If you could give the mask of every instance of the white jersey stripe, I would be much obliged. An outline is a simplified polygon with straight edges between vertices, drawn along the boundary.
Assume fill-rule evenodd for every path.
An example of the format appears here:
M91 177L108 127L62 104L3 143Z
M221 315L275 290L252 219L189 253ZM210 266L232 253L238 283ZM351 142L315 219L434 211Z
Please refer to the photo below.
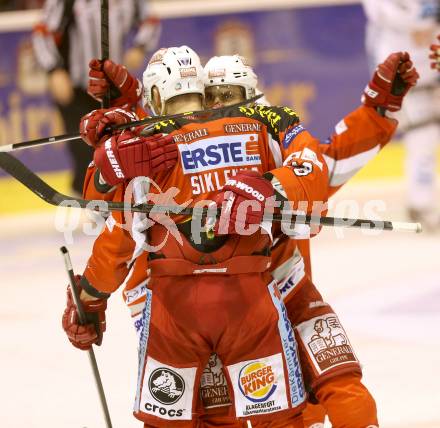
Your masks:
M268 144L274 161L277 169L283 165L282 153L281 152L280 146L278 142L274 140L270 134L268 134Z
M377 145L366 151L345 159L336 160L326 155L324 155L329 171L329 182L330 186L339 186L345 183L370 161L380 150L380 145Z

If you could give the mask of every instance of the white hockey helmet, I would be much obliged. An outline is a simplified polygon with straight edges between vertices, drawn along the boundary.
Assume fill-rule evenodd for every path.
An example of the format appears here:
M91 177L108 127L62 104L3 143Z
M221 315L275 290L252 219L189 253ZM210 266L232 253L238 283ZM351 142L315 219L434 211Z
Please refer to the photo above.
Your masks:
M161 48L153 54L143 74L143 100L144 106L148 106L157 115L163 113L154 111L152 103L152 87L157 86L161 98L163 109L166 101L173 97L185 94L196 93L204 96L203 70L199 57L196 52L187 46L181 46L179 47Z
M245 58L237 54L230 56L214 56L208 61L204 68L205 87L221 85L235 85L243 87L245 91L246 100L254 97L257 84L257 77L251 66L248 65Z

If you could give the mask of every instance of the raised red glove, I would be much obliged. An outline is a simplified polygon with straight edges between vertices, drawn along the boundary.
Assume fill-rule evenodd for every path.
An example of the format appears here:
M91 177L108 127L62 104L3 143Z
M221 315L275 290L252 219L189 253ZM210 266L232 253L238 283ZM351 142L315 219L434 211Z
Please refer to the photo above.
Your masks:
M105 134L105 128L112 126L130 123L138 119L134 113L120 108L112 108L108 109L102 109L94 110L82 117L80 123L80 134L82 139L89 145L95 148Z
M411 87L416 85L419 75L412 62L407 52L397 52L389 55L385 61L378 66L371 80L365 89L362 98L362 102L367 106L385 109L394 112L400 110L402 105L402 100Z
M70 284L67 288L67 304L62 317L62 326L70 342L76 347L82 350L87 350L91 348L92 344L100 345L102 342L103 334L106 329L105 311L107 307L107 299L101 299L86 301L82 302L87 322L84 326L80 324L77 312L77 308L73 299ZM81 277L78 274L75 278L77 285L79 295L82 289L79 283Z
M430 47L431 52L432 52L429 56L429 57L432 61L431 62L431 68L440 71L440 44L432 44ZM440 35L438 35L437 38L440 42Z
M126 109L130 109L136 106L142 95L142 85L140 81L131 75L125 67L110 60L105 60L103 65L101 60L97 59L92 59L89 64L89 79L87 91L91 96L101 102L107 92L113 88L116 92L114 95L112 93L110 105L114 107L121 107Z
M220 219L216 224L214 230L216 234L236 234L244 230L248 229L249 225L262 223L265 205L267 199L275 195L272 184L257 172L250 170L244 170L228 180L218 195L213 199L217 206L222 208ZM246 203L247 209L244 204L240 209L240 205L246 201L254 201L251 207Z
M128 180L138 176L145 176L150 177L155 174L173 167L177 163L178 154L177 145L175 144L172 136L163 136L163 134L156 134L148 137L138 136L129 131L124 131L121 133L105 139L104 136L104 143L99 145L94 154L94 160L104 179L110 185L115 185L125 180Z

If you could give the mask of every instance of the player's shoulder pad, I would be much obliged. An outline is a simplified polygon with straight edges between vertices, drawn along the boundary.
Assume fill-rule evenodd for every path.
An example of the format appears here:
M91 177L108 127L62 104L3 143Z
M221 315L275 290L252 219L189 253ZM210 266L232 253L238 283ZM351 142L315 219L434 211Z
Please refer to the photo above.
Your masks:
M152 123L146 126L141 133L141 135L146 136L159 133L170 134L174 131L178 130L186 125L195 121L199 121L199 117L195 115L190 112L185 112L182 116L173 119L161 120L158 118L157 122Z
M249 106L242 106L237 108L241 115L257 120L267 126L269 132L276 138L280 132L284 131L288 128L300 122L299 115L293 110L284 106L269 106L257 104Z
M169 119L167 120L161 120L163 121L158 120L157 122L147 125L141 132L141 136L149 136L160 133L169 134L177 129L178 129L182 126L175 120Z

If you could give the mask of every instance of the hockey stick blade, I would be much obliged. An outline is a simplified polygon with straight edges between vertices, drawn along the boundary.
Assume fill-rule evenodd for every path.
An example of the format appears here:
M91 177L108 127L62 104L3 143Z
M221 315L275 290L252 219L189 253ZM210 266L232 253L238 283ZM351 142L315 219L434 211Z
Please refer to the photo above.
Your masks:
M18 159L7 153L0 153L0 167L6 172L17 180L44 201L55 206L68 206L68 202L72 202L72 206L76 206L82 208L89 208L100 212L113 211L122 211L126 210L136 212L148 212L155 206L151 204L132 205L121 202L106 202L98 200L87 200L65 195L57 191L44 181L37 175L30 170ZM166 207L166 208L175 210L175 207Z
M181 208L177 205L173 206L168 206L152 204L144 204L134 205L122 202L108 202L100 200L87 200L65 195L55 190L29 169L20 161L8 153L0 153L0 167L6 172L16 179L40 198L51 205L60 206L71 206L90 209L101 212L116 211L125 211L149 213L154 209L155 213L162 212L166 212L183 215L194 215L203 216L208 214L208 208ZM284 223L305 224L314 224L323 226L338 227L352 227L364 229L389 230L419 233L423 230L420 223L395 222L389 221L327 217L293 214L287 218L281 214L275 214L263 220L276 221ZM219 209L217 214L220 214Z
M263 96L263 94L256 95L257 96L230 106L224 107L217 109L209 109L170 115L149 117L138 121L131 122L127 124L117 126L113 128L107 128L106 132L110 133L116 130L120 130L143 125L151 125L168 120L177 119L186 116L208 114L238 107L248 104L251 104ZM0 152L9 152L29 148L42 146L50 144L78 141L83 141L80 134L75 134L71 135L61 135L27 141L0 146Z
M104 213L111 211L124 211L148 213L154 209L155 213L164 212L170 212L174 214L191 215L196 212L203 216L206 210L202 208L197 209L189 208L182 209L177 205L172 206L149 204L133 204L121 202L109 202L101 200L88 200L63 194L57 191L44 181L40 177L30 170L19 160L8 153L0 153L0 167L44 201L55 206L69 206L81 208L86 208Z

